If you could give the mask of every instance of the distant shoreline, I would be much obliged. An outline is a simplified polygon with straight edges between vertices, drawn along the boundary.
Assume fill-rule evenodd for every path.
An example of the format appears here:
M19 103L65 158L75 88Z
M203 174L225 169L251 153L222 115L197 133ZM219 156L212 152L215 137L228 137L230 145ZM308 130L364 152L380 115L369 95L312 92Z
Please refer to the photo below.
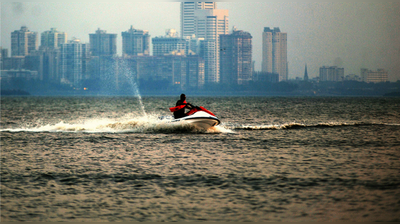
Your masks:
M330 93L314 94L286 92L271 92L267 93L263 92L242 91L234 92L202 92L180 91L174 91L170 93L156 92L146 92L148 91L139 94L143 97L169 97L178 96L182 93L186 93L184 94L195 97L400 97L400 92L394 92L383 94L376 94L372 93L368 94L340 94ZM126 97L135 97L138 95L130 94L113 93L101 92L65 91L37 92L32 92L32 93L22 90L1 90L1 96L28 96L59 97Z
M400 97L400 92L392 92L390 93L384 94L385 97L389 97L398 96Z
M30 96L31 94L29 92L22 90L1 90L1 96L26 96Z

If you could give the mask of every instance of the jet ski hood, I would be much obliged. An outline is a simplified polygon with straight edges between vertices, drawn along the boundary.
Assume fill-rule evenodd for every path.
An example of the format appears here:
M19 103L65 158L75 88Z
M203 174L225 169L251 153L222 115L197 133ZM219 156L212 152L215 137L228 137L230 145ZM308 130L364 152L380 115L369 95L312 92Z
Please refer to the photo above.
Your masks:
M206 130L221 123L219 119L210 111L201 106L199 107L195 107L189 111L185 117L180 118L172 120L171 122L183 122L196 126L197 128Z

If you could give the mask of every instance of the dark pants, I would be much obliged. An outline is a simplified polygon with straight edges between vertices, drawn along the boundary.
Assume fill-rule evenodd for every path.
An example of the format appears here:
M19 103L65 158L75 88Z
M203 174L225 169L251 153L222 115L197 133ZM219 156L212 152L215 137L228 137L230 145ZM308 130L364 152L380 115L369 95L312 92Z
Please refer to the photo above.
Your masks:
M180 110L174 112L174 118L176 119L181 118L187 116L185 113L185 109L184 108Z

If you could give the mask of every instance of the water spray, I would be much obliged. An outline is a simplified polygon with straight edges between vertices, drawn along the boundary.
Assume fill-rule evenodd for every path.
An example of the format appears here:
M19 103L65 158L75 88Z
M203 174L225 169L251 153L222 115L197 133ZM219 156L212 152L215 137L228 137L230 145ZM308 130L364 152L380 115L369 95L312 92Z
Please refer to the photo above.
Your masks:
M142 98L139 91L139 87L136 81L138 79L137 78L133 76L135 75L133 72L129 67L125 59L120 59L122 60L117 60L115 64L117 66L118 74L123 74L126 79L132 87L132 89L135 95L138 99L142 112L145 117L147 117L147 114L146 114L144 105L142 101Z

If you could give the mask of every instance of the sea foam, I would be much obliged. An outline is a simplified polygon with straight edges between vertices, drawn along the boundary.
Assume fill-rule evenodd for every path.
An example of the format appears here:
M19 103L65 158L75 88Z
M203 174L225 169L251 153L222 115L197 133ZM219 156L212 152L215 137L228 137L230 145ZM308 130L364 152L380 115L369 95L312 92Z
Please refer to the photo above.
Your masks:
M43 124L35 125L35 127L26 127L0 130L0 131L19 132L72 132L95 133L231 133L232 131L226 127L220 126L213 127L206 131L197 129L196 127L184 122L175 122L171 123L169 119L159 119L160 116L156 115L147 115L138 117L128 118L126 117L113 119L105 118L98 118L67 122L63 121L53 124Z

